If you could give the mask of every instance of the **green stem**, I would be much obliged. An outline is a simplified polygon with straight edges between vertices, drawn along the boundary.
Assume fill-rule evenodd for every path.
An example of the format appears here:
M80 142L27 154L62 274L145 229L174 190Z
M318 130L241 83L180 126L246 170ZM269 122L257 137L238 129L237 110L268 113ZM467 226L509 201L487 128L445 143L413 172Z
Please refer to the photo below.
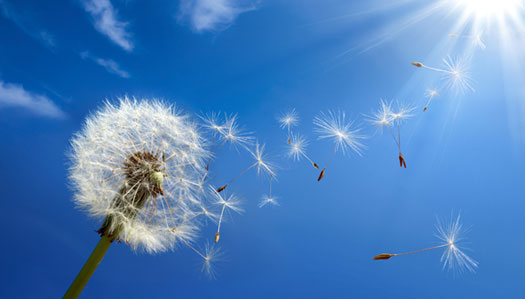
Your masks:
M67 299L70 298L78 298L78 297L103 258L104 257L112 242L113 241L104 234L99 242L73 282L65 294L63 298Z

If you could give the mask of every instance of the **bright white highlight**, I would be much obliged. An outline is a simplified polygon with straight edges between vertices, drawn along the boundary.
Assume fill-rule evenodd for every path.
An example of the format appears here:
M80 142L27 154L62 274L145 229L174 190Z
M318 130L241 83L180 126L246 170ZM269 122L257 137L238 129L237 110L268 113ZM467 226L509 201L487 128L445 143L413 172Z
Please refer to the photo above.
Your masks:
M520 0L456 0L458 6L465 10L465 14L477 17L475 18L482 17L503 16L514 12L522 4Z

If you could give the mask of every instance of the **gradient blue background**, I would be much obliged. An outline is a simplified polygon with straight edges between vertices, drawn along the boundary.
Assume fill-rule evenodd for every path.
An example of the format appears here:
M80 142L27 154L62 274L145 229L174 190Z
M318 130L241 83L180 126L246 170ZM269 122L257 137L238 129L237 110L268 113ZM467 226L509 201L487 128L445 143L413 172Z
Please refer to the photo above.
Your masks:
M212 281L200 272L200 258L186 247L158 255L132 252L126 244L113 245L82 294L88 298L525 298L524 188L523 127L510 120L513 102L523 102L524 98L509 98L505 72L497 30L486 35L487 49L475 52L470 70L477 90L463 95L445 91L424 114L420 112L425 100L424 91L440 78L434 73L410 66L414 60L440 66L442 57L459 53L461 45L446 38L458 15L440 10L369 49L381 32L397 31L392 24L433 1L417 1L386 9L385 1L362 3L358 1L260 1L254 10L239 15L229 27L219 31L195 32L186 24L177 21L178 1L112 1L121 19L128 21L135 48L128 53L95 30L79 1L10 1L10 7L24 17L26 28L44 28L55 37L55 46L49 48L6 17L0 17L0 79L48 97L67 115L63 118L42 117L25 108L0 107L0 185L1 195L0 298L56 298L62 296L100 238L94 231L101 225L74 207L68 182L68 142L88 114L98 108L103 100L125 95L165 99L192 115L213 110L238 114L243 125L265 143L281 170L273 192L280 197L281 207L257 208L260 196L267 191L267 182L252 173L239 180L231 189L243 199L244 215L232 215L224 225L220 244L225 258L216 264L217 278ZM311 119L321 111L340 108L356 119L368 136L363 157L336 155L322 182L315 182L318 174L306 161L294 162L283 156L286 150L285 132L279 129L276 116L290 108L296 108L302 118L298 130L310 139L309 155L323 165L331 149L330 141L316 141ZM464 225L470 228L466 252L480 263L477 272L456 276L442 269L439 250L377 262L371 258L378 253L410 250L436 245L435 217L448 217L453 212L461 212ZM399 169L395 145L388 134L379 134L363 121L363 115L376 109L380 98L405 100L420 107L403 128L404 153L409 168ZM246 151L222 150L214 167L214 182L219 185L251 162ZM99 57L112 58L131 75L123 79L78 54L86 50ZM206 226L197 245L213 240L213 225Z

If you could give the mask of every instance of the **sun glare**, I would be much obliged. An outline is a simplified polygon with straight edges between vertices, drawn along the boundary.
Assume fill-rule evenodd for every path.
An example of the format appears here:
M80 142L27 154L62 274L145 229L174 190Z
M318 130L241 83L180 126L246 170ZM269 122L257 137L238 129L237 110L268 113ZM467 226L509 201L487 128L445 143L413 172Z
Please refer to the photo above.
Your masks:
M466 14L472 16L476 18L484 17L485 18L497 16L498 17L504 16L510 14L521 6L522 4L520 0L456 0L458 6L465 9Z

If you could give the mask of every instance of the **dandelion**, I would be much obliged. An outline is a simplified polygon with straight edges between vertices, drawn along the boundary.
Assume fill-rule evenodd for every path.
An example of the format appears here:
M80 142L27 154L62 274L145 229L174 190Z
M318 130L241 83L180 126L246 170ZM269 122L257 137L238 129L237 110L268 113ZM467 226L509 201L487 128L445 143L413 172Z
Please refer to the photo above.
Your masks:
M233 211L237 213L242 213L243 209L240 206L240 202L238 198L232 194L226 197L226 196L223 197L214 187L210 187L211 193L214 199L215 204L221 207L221 211L219 215L219 219L217 225L217 231L215 235L214 242L217 243L219 242L221 225L222 223L225 211L229 210Z
M261 200L258 205L259 208L261 208L267 205L271 205L278 206L280 205L278 201L277 202L277 197L272 195L272 185L273 177L270 177L269 184L269 191L268 195L263 195Z
M443 59L444 64L444 68L438 68L427 66L419 62L412 62L411 64L419 68L425 68L434 71L442 73L444 75L443 79L445 83L445 87L454 90L463 92L468 89L469 90L474 91L474 88L472 86L472 81L467 70L468 68L464 61L459 59L453 59L450 57L445 58L447 59Z
M428 90L427 90L425 95L428 99L427 103L422 111L425 112L433 99L439 95L438 91L434 89L430 89Z
M370 116L367 116L369 122L377 126L382 130L383 127L387 127L386 128L393 138L398 148L399 153L399 157L400 167L406 167L406 162L401 149L401 126L403 121L414 115L410 114L415 108L414 107L404 106L398 105L397 109L394 113L392 106L392 103L388 103L381 99L379 109ZM393 132L396 131L397 135Z
M250 134L239 127L237 114L226 116L223 124L219 124L219 113L210 113L200 118L204 121L204 127L213 132L213 136L211 148L212 153L206 165L206 170L208 170L212 159L223 146L227 143L234 146L238 145L248 149L253 143L253 138ZM220 142L215 150L213 148L217 138Z
M342 110L337 112L329 111L326 114L322 112L314 118L315 131L319 134L319 139L331 138L334 142L334 146L332 151L323 170L321 172L318 178L318 182L323 178L326 170L337 150L341 150L344 155L349 149L360 155L362 154L363 144L359 141L365 137L363 135L359 135L360 129L352 129L353 122L345 120L345 114Z
M222 134L226 128L225 124L220 124L219 121L219 113L211 112L200 116L203 122L203 126L204 128L213 132L212 137L212 141L210 147L210 151L213 151L214 146L218 135ZM210 162L211 164L211 158L213 157L210 157L206 165L206 170L209 170Z
M237 115L236 114L229 116L225 116L225 130L220 131L223 141L220 146L216 149L215 153L227 142L235 146L239 145L247 149L253 144L254 139L251 135L251 133L246 132L241 128L239 127Z
M449 37L457 38L461 38L466 39L471 41L473 45L478 47L483 50L487 47L486 46L483 40L482 35L483 37L483 32L476 32L478 33L468 35L454 34L449 34Z
M124 98L116 105L109 103L87 118L81 131L72 138L70 177L75 194L74 201L79 208L86 210L89 215L102 220L102 225L97 231L101 236L101 240L67 292L64 298L72 298L79 295L113 241L124 241L136 250L140 248L150 253L160 252L173 249L177 243L188 244L194 240L198 227L195 217L189 220L187 216L204 214L199 185L199 181L204 173L204 160L210 155L203 147L203 141L194 125L187 117L176 112L175 107L156 101L140 101Z
M211 278L215 278L216 275L215 270L211 265L215 262L220 261L222 254L219 247L215 247L206 242L205 248L203 253L196 249L189 243L185 244L204 260L201 267L201 271Z
M408 252L398 253L395 254L385 253L374 256L374 260L386 260L395 256L412 254L424 251L440 248L446 248L441 257L441 259L443 265L443 269L447 268L449 270L460 272L467 270L471 272L475 272L475 270L478 266L478 263L473 259L466 255L460 247L460 244L464 239L463 235L468 231L464 230L460 222L460 215L453 219L448 223L443 225L439 218L436 226L437 230L437 236L440 240L441 244L431 247Z
M284 129L286 128L288 132L287 138L287 143L290 144L291 140L291 128L292 126L296 126L298 124L299 120L298 114L296 113L295 109L293 109L281 115L278 119L281 128Z
M255 151L250 151L250 153L254 159L256 161L243 171L237 175L226 184L218 188L216 192L221 192L240 177L251 169L255 167L257 170L258 175L265 173L272 177L275 176L274 166L268 161L266 156L264 152L265 145L260 145L257 142L255 146Z
M314 162L312 160L306 153L306 147L308 146L308 142L303 136L296 134L291 134L291 136L289 146L288 156L292 157L294 160L298 161L303 157L309 161L316 169L319 169L319 166Z

